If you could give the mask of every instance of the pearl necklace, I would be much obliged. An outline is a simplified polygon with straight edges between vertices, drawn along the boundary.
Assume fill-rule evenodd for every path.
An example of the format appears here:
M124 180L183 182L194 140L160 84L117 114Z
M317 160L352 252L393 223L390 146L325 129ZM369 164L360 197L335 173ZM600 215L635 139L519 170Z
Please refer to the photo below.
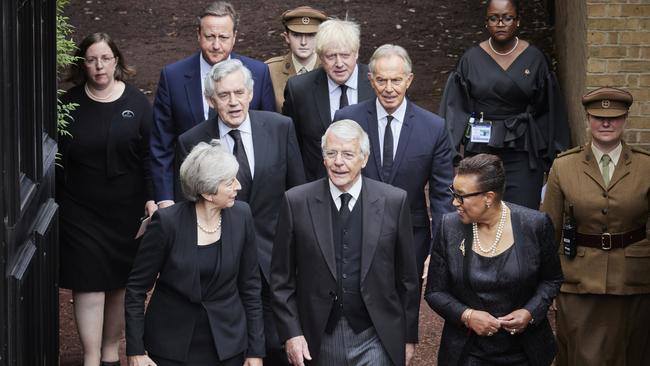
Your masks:
M110 93L106 96L104 97L100 97L96 95L92 92L88 86L88 83L84 84L84 89L88 96L92 99L98 101L103 101L110 100L112 97L115 91L115 83L114 81L111 85L111 89Z
M485 249L481 244L478 233L478 227L477 223L472 223L472 227L474 240L473 240L475 248L478 248L480 252L494 256L496 253L497 247L502 235L506 220L507 212L506 205L502 202L501 212L501 216L498 224L495 239L491 246L489 248Z
M491 36L488 40L488 43L491 50L496 54L502 56L506 56L514 52L516 49L519 43L519 39L518 37L514 37L516 38L516 42L514 46L510 51L503 53L496 51L492 44L491 39L492 39Z
M215 233L220 230L221 226L222 219L220 214L216 227L213 229L209 229L201 225L197 218L197 227L202 231L207 234L211 234Z

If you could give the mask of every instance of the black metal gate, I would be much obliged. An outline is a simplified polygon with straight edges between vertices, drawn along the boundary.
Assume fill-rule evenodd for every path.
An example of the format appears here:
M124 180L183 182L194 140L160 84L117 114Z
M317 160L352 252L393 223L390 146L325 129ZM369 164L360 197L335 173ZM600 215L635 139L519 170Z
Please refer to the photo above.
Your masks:
M2 21L0 36L0 168L2 175L0 186L0 217L4 220L0 225L0 270L3 276L0 285L0 365L58 365L58 287L57 206L54 200L54 169L56 149L56 58L55 0L1 0L0 17Z

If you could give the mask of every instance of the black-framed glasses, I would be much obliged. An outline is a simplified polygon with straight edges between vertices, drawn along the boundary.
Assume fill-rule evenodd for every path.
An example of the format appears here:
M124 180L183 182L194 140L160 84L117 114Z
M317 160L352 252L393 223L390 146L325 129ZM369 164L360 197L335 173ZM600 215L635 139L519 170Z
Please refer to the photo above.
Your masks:
M497 26L501 21L504 25L508 26L512 24L518 18L515 16L511 15L499 16L495 15L491 15L486 18L487 21L490 26Z
M464 203L464 199L470 197L475 196L489 192L487 191L482 191L465 194L460 194L455 191L453 187L454 186L448 186L449 190L453 198L454 199L458 200L458 201L462 206Z

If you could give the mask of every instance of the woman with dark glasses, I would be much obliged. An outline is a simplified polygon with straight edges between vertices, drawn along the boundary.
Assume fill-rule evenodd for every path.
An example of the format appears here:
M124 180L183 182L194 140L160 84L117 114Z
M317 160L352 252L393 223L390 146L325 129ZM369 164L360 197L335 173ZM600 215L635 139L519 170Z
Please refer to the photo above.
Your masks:
M516 0L488 0L487 4L485 26L489 38L465 52L455 70L451 72L442 98L439 114L446 119L450 129L454 146L467 157L481 153L495 154L502 159L507 177L505 196L507 201L535 209L539 208L543 177L557 153L569 147L570 134L565 111L555 76L550 70L544 54L537 48L517 36L521 20L520 6Z
M432 308L445 319L437 365L466 366L482 365L547 366L552 363L557 347L547 316L548 309L562 282L562 273L554 239L553 225L549 217L542 213L502 200L505 184L505 172L501 160L493 155L480 154L460 161L456 176L450 189L457 212L444 215L433 243L425 299Z

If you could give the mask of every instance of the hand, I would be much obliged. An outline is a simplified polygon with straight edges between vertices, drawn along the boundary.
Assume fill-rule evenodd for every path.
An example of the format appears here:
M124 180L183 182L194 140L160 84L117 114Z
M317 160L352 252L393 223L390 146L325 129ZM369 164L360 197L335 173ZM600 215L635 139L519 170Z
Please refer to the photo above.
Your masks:
M477 334L480 336L491 336L495 334L500 329L501 325L500 321L494 317L490 314L484 311L474 310L468 323L469 327Z
M305 337L301 335L288 339L285 344L286 351L289 363L295 366L304 366L304 360L312 360Z
M158 207L155 202L156 201L150 200L145 203L145 216L146 216L150 217L158 208Z
M128 366L157 366L155 362L154 362L146 355L136 355L134 356L128 356Z
M263 365L262 358L246 358L244 363L243 366L261 366Z
M411 343L406 343L405 348L405 365L408 366L409 366L412 359L414 355L415 348L415 344Z
M431 255L428 255L425 260L423 270L422 279L425 280L427 279L429 266L430 260Z
M175 203L174 202L173 200L165 200L160 202L159 201L158 206L159 208L163 208L171 206Z
M551 310L556 311L558 310L557 306L556 299L553 299L552 303L550 307Z
M512 335L523 332L528 325L531 320L532 320L532 316L528 310L524 309L519 309L514 311L507 315L498 318L502 327Z

